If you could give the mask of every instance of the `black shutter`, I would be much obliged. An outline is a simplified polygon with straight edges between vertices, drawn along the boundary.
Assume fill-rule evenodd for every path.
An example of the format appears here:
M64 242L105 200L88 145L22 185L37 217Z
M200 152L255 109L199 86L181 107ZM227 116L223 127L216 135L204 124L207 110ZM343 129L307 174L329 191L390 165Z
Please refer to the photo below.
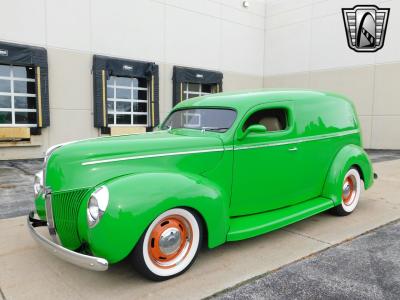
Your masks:
M0 64L23 66L35 68L36 80L36 98L37 120L38 128L44 128L50 126L49 100L48 83L48 71L47 52L45 48L16 44L12 43L0 42Z
M190 83L211 84L217 84L219 92L222 92L222 83L223 75L221 72L202 69L184 67L178 66L174 66L173 71L173 106L174 106L183 100L183 83L190 82Z
M94 107L94 127L101 128L104 133L109 131L107 127L107 87L106 87L108 76L116 76L136 78L146 78L150 86L148 90L150 98L150 105L148 109L149 115L149 120L147 130L149 130L158 125L159 115L159 107L158 103L159 95L159 82L158 67L155 63L109 57L97 55L94 55L93 60L93 71Z

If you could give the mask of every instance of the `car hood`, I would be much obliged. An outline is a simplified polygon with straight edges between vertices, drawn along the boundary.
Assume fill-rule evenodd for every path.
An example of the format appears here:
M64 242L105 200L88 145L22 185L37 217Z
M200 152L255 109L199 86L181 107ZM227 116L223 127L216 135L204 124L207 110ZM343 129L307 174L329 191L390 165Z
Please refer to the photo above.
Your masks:
M51 187L53 191L58 191L93 187L113 178L129 174L145 172L186 172L199 174L205 172L214 166L221 158L224 150L222 141L218 136L207 133L172 131L159 131L145 134L98 138L68 143L60 147L53 152L48 160L46 174L46 185Z

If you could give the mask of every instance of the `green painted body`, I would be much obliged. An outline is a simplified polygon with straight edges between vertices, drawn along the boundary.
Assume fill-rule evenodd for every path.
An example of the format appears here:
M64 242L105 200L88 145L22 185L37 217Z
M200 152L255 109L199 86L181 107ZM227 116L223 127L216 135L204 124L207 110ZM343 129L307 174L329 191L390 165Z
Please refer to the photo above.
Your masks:
M173 110L192 108L229 108L237 111L237 116L231 128L223 133L190 129L163 130L139 135L100 138L67 144L55 150L48 160L45 185L52 188L53 208L56 229L63 245L74 250L85 244L94 255L106 258L111 264L120 261L130 253L152 220L165 211L175 207L187 207L197 212L204 221L209 247L215 247L227 241L239 240L262 234L300 220L340 204L343 178L350 167L356 167L361 173L365 188L369 188L373 182L372 166L362 147L358 120L351 102L341 96L322 92L289 90L283 91L266 90L237 93L223 93L190 99L178 104ZM243 139L242 125L249 115L262 108L285 108L288 112L288 128L278 132L250 133ZM108 186L110 197L109 204L103 217L94 228L89 228L86 217L87 202L92 192L102 185ZM40 195L35 201L40 218L45 218L43 199Z

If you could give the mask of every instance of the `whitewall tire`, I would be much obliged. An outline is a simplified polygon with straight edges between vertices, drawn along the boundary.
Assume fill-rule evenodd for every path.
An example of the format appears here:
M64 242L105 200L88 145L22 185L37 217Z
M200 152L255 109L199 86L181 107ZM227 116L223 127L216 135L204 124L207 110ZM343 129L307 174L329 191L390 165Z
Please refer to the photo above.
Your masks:
M181 274L187 270L196 259L202 240L202 228L201 219L194 213L186 209L180 208L175 208L167 211L158 216L149 226L137 244L132 254L133 261L135 269L150 279L158 281L165 280Z
M354 168L351 168L344 177L341 188L341 203L332 210L333 213L340 216L345 216L353 212L358 204L362 188L362 182L358 170Z

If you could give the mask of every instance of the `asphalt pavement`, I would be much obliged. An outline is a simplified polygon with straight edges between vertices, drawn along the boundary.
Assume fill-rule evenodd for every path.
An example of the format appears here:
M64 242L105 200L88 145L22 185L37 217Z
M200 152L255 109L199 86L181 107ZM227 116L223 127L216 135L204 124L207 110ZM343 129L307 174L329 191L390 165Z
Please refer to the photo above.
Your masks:
M9 218L18 216L27 215L33 208L33 197L34 199L33 188L34 174L41 169L43 160L41 159L34 159L32 160L18 160L0 161L0 219Z
M348 299L377 299L396 300L400 299L400 221L379 228L352 240L329 248L309 257L283 267L277 270L250 280L240 285L212 296L210 299L218 300L243 299Z

